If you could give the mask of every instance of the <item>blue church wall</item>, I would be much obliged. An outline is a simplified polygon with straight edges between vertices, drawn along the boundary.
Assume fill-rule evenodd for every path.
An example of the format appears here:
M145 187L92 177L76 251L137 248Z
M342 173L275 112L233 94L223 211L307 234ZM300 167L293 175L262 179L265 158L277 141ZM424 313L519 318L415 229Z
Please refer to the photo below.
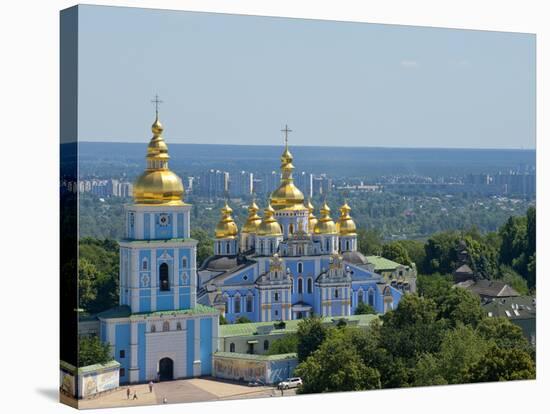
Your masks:
M243 285L247 284L254 285L254 272L252 267L243 269L242 271L236 273L224 281L224 285L230 286L231 285Z
M127 220L128 226L128 238L133 239L135 238L135 213L133 212L128 212Z
M160 214L156 214L154 215L155 225L155 239L169 239L173 237L173 219L172 215L168 215L169 219L170 220L168 225L164 226L163 227L160 223Z
M139 307L139 312L150 312L151 310L151 300L150 296L143 296L141 297L140 298L139 303L140 309ZM147 292L142 291L141 293L140 291L140 295L143 295L147 293Z
M226 319L230 322L234 322L238 317L244 316L253 321L258 320L259 315L258 308L258 299L256 290L251 288L231 289L224 289L221 291L229 296L229 312L225 314ZM251 293L253 298L252 303L252 311L247 313L246 308L246 297ZM237 299L237 294L241 295L240 296L241 304L240 308L242 312L235 312L236 307L235 303Z
M160 289L158 289L157 298L157 303L156 310L159 311L164 311L174 309L174 297L172 292L174 292L172 290L168 291L160 291Z
M144 382L146 379L146 372L145 368L146 358L146 342L145 337L146 327L146 323L140 323L138 326L138 342L140 345L138 348L138 366L140 367L139 380L140 382Z
M212 371L212 328L213 318L204 318L200 320L200 340L201 348L200 352L201 366L201 375L210 375Z
M151 239L150 228L150 223L151 217L150 213L144 213L143 221L144 223L144 239L149 240L147 239Z
M124 368L124 375L120 375L120 383L128 382L129 371L130 347L130 324L116 324L115 327L115 358L120 364L120 368ZM124 357L121 357L121 350L124 354Z
M194 349L194 328L195 320L191 319L187 319L187 350L186 348L187 355L187 376L192 378L193 374Z
M106 342L107 341L106 334L107 329L106 324L107 323L103 322L104 321L100 322L100 339L102 342Z
M184 234L184 214L182 213L178 213L177 216L177 233L176 237L181 238L185 237Z
M191 305L190 295L190 291L189 287L180 287L179 290L179 308L182 309L189 309Z

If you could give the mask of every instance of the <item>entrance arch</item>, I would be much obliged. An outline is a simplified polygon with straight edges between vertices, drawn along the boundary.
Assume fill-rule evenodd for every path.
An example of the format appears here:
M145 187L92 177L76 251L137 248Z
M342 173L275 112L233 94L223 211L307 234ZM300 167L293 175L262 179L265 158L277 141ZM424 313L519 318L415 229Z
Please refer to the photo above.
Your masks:
M173 380L173 368L174 364L172 359L167 357L160 359L159 364L159 381L166 381Z

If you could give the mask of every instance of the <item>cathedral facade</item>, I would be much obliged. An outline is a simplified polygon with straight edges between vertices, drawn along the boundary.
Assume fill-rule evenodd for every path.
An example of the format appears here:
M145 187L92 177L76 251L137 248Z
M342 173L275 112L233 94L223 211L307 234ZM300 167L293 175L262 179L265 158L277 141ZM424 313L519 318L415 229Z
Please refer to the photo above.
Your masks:
M190 205L183 201L184 189L181 179L168 168L168 148L162 136L163 128L157 117L152 127L153 136L148 146L146 169L136 182L134 188L134 203L126 207L126 238L120 241L119 306L99 314L99 336L102 341L110 344L114 357L120 364L120 383L131 383L210 375L212 370L212 356L217 348L219 313L217 309L198 304L196 300L197 284L196 241L190 238Z
M257 322L299 319L314 315L326 317L343 317L351 315L361 303L370 305L380 314L396 307L402 295L412 288L407 280L388 280L375 272L375 266L357 250L357 228L350 214L351 209L347 202L340 207L339 216L336 220L332 218L330 208L325 201L321 207L318 219L310 200L306 203L302 192L296 186L292 177L294 166L286 134L284 151L281 156L281 184L271 195L262 217L257 214L260 210L255 201L248 208L248 217L240 233L232 215L232 208L226 203L221 210L221 217L215 231L214 255L207 259L198 271L199 279L198 302L219 309L229 323L241 317Z

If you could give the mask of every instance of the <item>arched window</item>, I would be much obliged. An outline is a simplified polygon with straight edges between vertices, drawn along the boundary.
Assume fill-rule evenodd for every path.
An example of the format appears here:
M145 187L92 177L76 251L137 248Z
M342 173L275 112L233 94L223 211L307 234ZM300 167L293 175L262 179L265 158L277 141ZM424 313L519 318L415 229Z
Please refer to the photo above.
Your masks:
M235 351L235 345L234 343L230 343L230 352L234 353Z
M334 291L334 296L335 298L339 298L339 290L337 287Z
M166 263L162 263L159 267L159 280L160 290L163 291L168 291L170 290L169 279L169 269L167 264Z
M329 240L327 237L325 244L325 249L327 252L330 251Z
M152 324L150 328L150 332L152 332L152 333L156 332L156 325L154 324Z
M299 262L297 266L298 270L298 273L303 273L303 263L301 262Z
M346 250L350 250L349 241L350 240L346 240Z
M302 278L298 278L298 294L303 294L303 280Z
M230 245L228 241L226 244L226 254L229 254L230 252Z
M187 258L188 257L183 257L182 260L182 268L187 268L187 263L188 265Z
M223 297L224 307L224 313L227 314L229 313L229 301L227 296L225 296Z
M310 294L312 293L313 289L313 282L312 278L308 278L307 281L307 293Z
M294 232L294 226L295 225L291 224L289 226L289 234L293 234Z
M176 326L176 330L182 330L182 327L181 322L178 321Z
M359 289L357 293L357 300L359 304L365 303L364 302L364 293L362 289Z
M248 294L246 298L246 312L253 312L253 296L252 294Z
M142 262L142 270L148 270L148 262L146 258L144 258Z
M241 311L241 296L237 294L234 298L234 313L240 313Z
M274 294L274 301L277 302L279 301L279 294L280 293L276 292Z
M268 340L264 340L263 347L264 351L267 351L269 348L269 342Z
M168 321L164 321L163 324L162 330L164 331L168 331L170 330L170 326Z
M368 305L373 306L374 306L375 298L374 294L374 290L372 289L370 289L368 293Z

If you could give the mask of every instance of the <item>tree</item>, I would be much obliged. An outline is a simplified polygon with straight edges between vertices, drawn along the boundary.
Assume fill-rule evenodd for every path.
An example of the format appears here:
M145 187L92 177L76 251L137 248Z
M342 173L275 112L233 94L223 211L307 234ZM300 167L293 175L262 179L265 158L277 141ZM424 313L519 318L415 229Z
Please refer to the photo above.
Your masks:
M375 369L364 365L355 348L351 346L349 335L345 332L346 328L331 330L330 334L320 347L304 361L299 364L295 371L295 375L300 376L305 384L299 389L299 393L312 393L377 389L381 387L379 372Z
M438 351L444 331L445 326L445 322L437 319L437 313L436 303L430 299L420 297L411 294L402 297L398 307L382 316L381 337L381 344L393 357L409 359L414 359L425 353L433 353Z
M396 241L396 242L387 243L382 246L382 256L388 259L407 266L411 266L412 262L409 256L407 251L400 242Z
M375 310L372 306L367 304L363 302L361 302L356 308L354 312L355 315L373 314L377 314Z
M245 316L239 316L235 321L236 324L249 323L253 322L247 317Z
M297 329L298 344L297 349L298 360L301 362L306 360L308 356L318 349L325 339L327 334L327 328L322 325L321 319L314 317L304 319L298 324Z
M78 366L81 367L96 364L104 364L112 360L112 358L109 344L101 342L97 336L85 337L83 336L79 338L79 351Z
M199 228L191 230L191 238L192 238L198 241L197 248L197 263L199 267L206 259L214 254L214 245L212 239L207 232Z
M509 266L501 265L499 272L499 279L510 286L522 295L528 295L529 291L527 280L522 277L515 271Z
M469 374L470 382L479 382L502 381L528 379L535 379L536 373L535 364L527 352L514 348L500 348L494 343L479 362L472 367Z
M400 240L399 242L402 247L406 250L411 262L415 264L419 270L423 270L422 266L424 262L426 253L424 247L425 242L418 240Z
M429 239L425 245L425 256L423 266L422 265L424 271L429 274L437 273L444 274L450 274L457 268L457 250L458 242L460 239L458 232L454 231L449 231L436 234Z
M274 355L292 353L296 353L298 348L298 337L295 333L291 333L284 336L272 342L267 353L269 355Z
M530 346L520 327L511 323L508 319L501 317L487 317L482 320L477 327L477 332L484 338L495 343L500 348L504 348L508 349L513 348L528 349Z
M366 255L378 255L381 253L382 245L382 238L380 232L376 230L372 229L367 230L363 229L358 229L358 250L362 253Z
M440 373L440 361L436 355L429 353L421 355L416 364L414 371L414 378L412 386L422 386L443 385L448 384L444 377Z
M83 258L78 261L78 284L79 306L88 312L94 307L93 304L97 297L97 282L99 278L99 273L95 266L88 260Z
M417 289L418 295L434 300L438 303L441 302L443 296L447 295L453 287L453 280L451 275L441 275L438 273L430 275L418 275L417 280Z
M450 290L447 295L441 298L441 302L438 305L438 318L447 320L452 328L460 324L473 326L474 328L482 319L484 314L479 298L467 290L458 287Z

